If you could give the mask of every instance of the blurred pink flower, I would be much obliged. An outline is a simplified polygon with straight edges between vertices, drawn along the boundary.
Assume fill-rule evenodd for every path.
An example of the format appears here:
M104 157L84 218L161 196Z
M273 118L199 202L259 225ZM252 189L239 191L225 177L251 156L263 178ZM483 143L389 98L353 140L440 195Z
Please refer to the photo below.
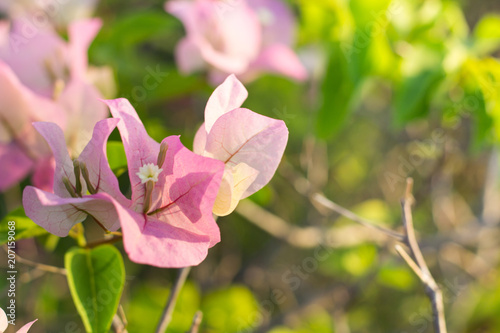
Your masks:
M237 75L245 81L251 80L263 72L269 72L287 76L299 81L307 79L307 71L291 48L295 39L295 20L293 14L287 6L280 0L240 0L236 1L214 0L170 0L165 4L166 11L180 19L185 27L187 36L180 41L176 50L177 62L181 72L189 73L209 67L211 81L216 84L222 82L227 75L233 73Z
M37 30L28 30L22 21L15 21L11 24L0 20L0 88L3 92L3 97L0 101L0 171L4 175L0 181L0 191L3 191L17 183L33 171L33 185L50 190L52 181L53 165L50 150L30 124L36 121L54 121L63 129L71 155L76 157L82 150L84 145L90 137L94 126L97 121L106 117L107 113L106 107L99 101L101 94L86 79L87 65L87 49L100 27L99 20L87 20L73 23L69 28L69 44L49 28Z
M194 142L194 152L201 155L217 159L225 163L225 170L223 178L213 210L214 214L221 216L227 215L233 211L240 200L256 192L268 183L273 176L282 158L288 139L288 131L284 122L263 116L245 108L240 108L248 94L245 88L234 75L230 75L214 92L210 98L205 109L205 121L196 134Z
M107 102L113 116L121 119L118 125L127 157L128 168L132 192L131 202L128 207L116 205L123 232L124 247L132 261L160 267L183 267L197 265L206 257L208 249L220 241L220 232L212 214L212 210L225 166L219 161L194 154L183 146L178 136L171 136L164 139L161 144L150 138L136 112L126 99L108 100Z

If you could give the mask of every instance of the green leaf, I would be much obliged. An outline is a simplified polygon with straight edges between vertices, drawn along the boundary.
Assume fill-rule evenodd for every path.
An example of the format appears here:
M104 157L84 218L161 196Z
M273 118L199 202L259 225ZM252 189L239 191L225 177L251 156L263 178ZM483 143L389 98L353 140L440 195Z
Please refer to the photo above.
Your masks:
M443 71L441 67L430 69L425 69L418 73L405 79L397 93L395 105L395 121L398 126L402 126L410 121L426 117L429 113L430 100L435 87L444 76Z
M318 137L323 139L330 138L339 131L346 120L352 109L351 103L354 93L355 85L348 71L348 59L351 59L349 53L351 49L352 45L344 45L338 44L333 47L330 58L326 74L322 88L323 101L318 113L316 128L316 133Z
M127 162L126 155L124 149L123 143L120 141L108 141L107 146L107 152L108 162L110 166L111 170L113 170L116 174L116 172L127 168Z
M26 216L23 207L19 207L6 216L0 223L0 246L8 242L8 238L9 226L8 221L15 221L15 237L16 241L22 239L30 238L42 235L47 234L47 231L41 227L37 225L30 219Z
M108 332L117 309L125 281L125 271L122 257L119 251L114 247L110 245L104 245L93 249L73 248L66 253L65 258L65 267L67 270L67 278L73 300L85 326L87 332L98 333Z

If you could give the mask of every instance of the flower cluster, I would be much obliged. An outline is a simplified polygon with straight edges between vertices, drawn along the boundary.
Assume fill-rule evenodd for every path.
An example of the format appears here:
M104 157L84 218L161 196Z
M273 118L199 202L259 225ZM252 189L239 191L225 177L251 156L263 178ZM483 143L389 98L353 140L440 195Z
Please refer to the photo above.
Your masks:
M291 48L295 38L295 18L290 9L280 0L240 0L236 1L216 0L169 0L165 6L166 11L180 19L185 27L187 36L180 41L176 50L176 59L180 70L185 73L189 73L207 68L213 83L220 83L228 74L233 73L245 81L251 80L263 72L270 72L286 76L300 81L306 79L307 71Z
M113 117L97 122L90 140L80 154L71 158L65 143L64 134L57 123L35 122L34 127L52 149L56 165L52 192L30 186L26 187L23 194L23 204L27 216L51 233L62 237L67 236L72 227L90 216L106 230L115 231L121 227L125 249L132 261L160 267L181 267L197 265L206 257L208 249L220 241L220 232L213 215L227 215L234 209L238 201L263 187L272 177L284 152L288 136L288 131L283 121L272 119L240 107L247 95L247 91L232 74L214 91L207 104L205 112L205 122L196 135L194 153L184 147L177 136L168 136L160 144L149 136L136 112L126 99L105 100ZM117 178L110 169L106 155L106 143L110 134L116 126L119 130L126 153L131 190L131 197L127 199L120 191Z

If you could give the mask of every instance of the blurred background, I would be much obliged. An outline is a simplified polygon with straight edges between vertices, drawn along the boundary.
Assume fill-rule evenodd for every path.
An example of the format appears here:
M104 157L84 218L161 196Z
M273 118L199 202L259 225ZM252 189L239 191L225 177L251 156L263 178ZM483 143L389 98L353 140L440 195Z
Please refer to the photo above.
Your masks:
M246 85L250 95L243 106L263 115L285 120L291 135L279 170L269 185L239 205L233 214L217 219L223 238L200 266L194 268L182 292L168 332L187 332L195 312L200 308L204 314L201 332L343 333L356 332L433 332L430 305L420 281L394 251L395 240L331 212L313 198L317 193L385 227L402 231L400 200L404 194L406 177L414 177L414 223L425 258L437 282L442 286L449 332L500 332L500 171L498 155L500 136L500 3L496 1L393 0L296 0L287 2L298 18L296 51L311 75L303 84L276 75L263 75ZM151 136L159 141L168 135L181 134L181 140L189 149L203 118L204 106L213 89L202 72L186 76L177 71L174 54L176 44L186 33L180 21L163 11L164 1L131 1L103 0L96 4L94 16L103 19L103 27L88 52L91 65L111 67L116 86L107 88L106 97L127 97L135 107ZM19 263L18 322L26 322L36 318L44 324L32 327L33 332L84 332L83 326L71 299L65 277ZM125 255L127 281L121 303L131 332L154 332L177 271L132 264ZM62 268L64 254L76 241L45 234L18 242L18 256ZM16 208L23 184L2 194L2 217ZM154 89L147 89L143 83L149 69L167 73ZM7 289L6 279L0 280L1 298ZM92 224L85 224L91 240L94 230ZM113 133L111 140L119 140L118 133Z

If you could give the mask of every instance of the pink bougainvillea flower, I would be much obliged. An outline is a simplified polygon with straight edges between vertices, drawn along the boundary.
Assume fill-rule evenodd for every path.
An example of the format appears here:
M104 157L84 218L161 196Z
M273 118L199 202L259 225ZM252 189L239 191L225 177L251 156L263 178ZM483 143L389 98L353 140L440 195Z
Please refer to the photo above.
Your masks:
M207 255L208 249L220 241L220 233L212 214L213 207L224 169L222 162L195 154L184 147L177 136L166 137L160 144L150 138L135 111L126 99L106 101L115 119L101 120L96 126L92 139L77 159L72 162L65 147L62 132L55 124L38 123L34 126L44 136L54 153L56 164L53 194L28 186L23 192L23 203L27 216L48 231L59 236L66 236L71 228L89 215L108 230L116 230L121 224L125 249L132 261L160 267L185 267L199 264ZM116 178L109 168L105 155L105 143L117 121L126 152L132 193L130 200L123 197L119 190Z
M34 126L45 139L53 152L56 164L55 169L53 188L53 193L29 186L24 189L23 196L23 205L27 216L49 232L61 237L67 236L73 226L83 221L90 215L106 230L115 231L120 227L119 221L112 200L122 205L128 205L128 201L119 190L118 181L109 166L106 156L106 145L108 137L116 126L118 119L107 119L99 121L96 125L91 139L78 157L72 161L67 150L62 130L55 123L41 122L35 123Z
M132 193L130 206L116 205L122 228L125 249L132 261L160 267L185 267L199 264L207 255L208 249L220 241L220 232L212 214L212 210L225 166L219 161L194 154L182 145L178 136L171 136L164 139L161 144L149 137L136 112L126 99L108 100L107 102L113 116L122 119L118 125L126 153Z
M295 24L294 16L288 7L279 0L241 0L237 1L209 0L169 0L165 6L167 11L181 20L185 27L187 36L179 42L176 51L177 64L182 72L189 73L209 67L212 83L220 83L228 74L233 73L247 81L252 80L262 72L270 72L290 77L296 80L304 80L307 76L307 72L291 48L295 38L294 34Z
M0 333L3 333L8 327L9 322L7 316L5 312L1 307L0 309ZM17 333L27 333L31 327L37 320L37 319L34 320L26 324L17 331Z
M288 131L284 122L263 116L245 108L240 108L248 94L245 88L234 75L230 75L214 92L208 101L205 111L205 122L197 132L194 142L194 152L201 155L217 159L225 163L225 170L223 178L213 210L214 214L221 216L229 214L233 211L240 200L256 192L268 183L274 174L284 153L288 138Z
M25 36L26 31L22 21L12 23L12 29L7 29L10 25L4 21L0 21L0 87L4 97L0 102L0 171L6 171L0 182L0 192L5 190L34 171L33 182L35 186L50 190L52 182L53 160L49 149L30 124L35 121L55 121L65 132L65 140L72 156L77 156L89 139L96 122L106 117L107 113L106 107L99 100L101 94L85 78L87 70L87 48L99 29L101 23L97 20L89 20L73 23L69 28L70 43L65 42L50 28L33 31L34 35Z

